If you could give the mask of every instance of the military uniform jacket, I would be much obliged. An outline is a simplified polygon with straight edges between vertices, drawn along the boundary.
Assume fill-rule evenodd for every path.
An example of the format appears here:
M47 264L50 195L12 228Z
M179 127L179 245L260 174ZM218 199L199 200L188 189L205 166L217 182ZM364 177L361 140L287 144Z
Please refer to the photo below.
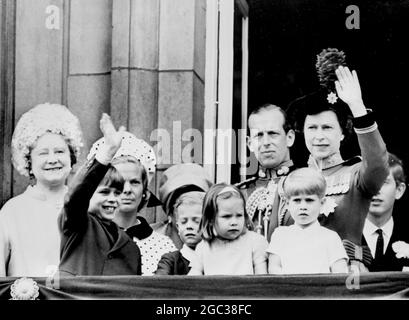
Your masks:
M348 240L356 245L360 246L365 221L372 197L377 194L384 182L389 172L387 161L388 159L386 147L378 130L376 129L372 131L358 134L358 140L361 150L362 157L356 157L333 166L322 170L327 182L327 189L326 196L328 201L325 214L319 215L319 221L321 225L337 232L342 240ZM312 166L311 161L308 166Z
M257 175L235 185L242 191L242 192L246 200L246 209L252 219L256 232L266 236L268 242L269 242L272 234L276 227L280 225L290 225L294 223L292 217L288 214L286 214L285 205L280 191L283 180L289 173L295 169L293 162L290 160L283 163L276 169L267 169L260 168L258 175ZM273 204L268 208L265 207L266 201ZM268 189L271 195L266 195ZM267 234L265 231L265 226L267 224ZM266 224L263 219L268 219Z

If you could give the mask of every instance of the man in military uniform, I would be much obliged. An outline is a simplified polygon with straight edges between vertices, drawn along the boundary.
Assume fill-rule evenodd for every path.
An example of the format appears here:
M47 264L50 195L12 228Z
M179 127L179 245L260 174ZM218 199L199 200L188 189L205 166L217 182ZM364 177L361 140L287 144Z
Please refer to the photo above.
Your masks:
M242 191L247 201L246 206L248 212L255 226L255 231L265 236L269 242L271 235L276 227L280 225L288 225L293 223L292 219L289 214L284 211L284 202L280 195L280 189L284 177L293 169L294 165L290 157L290 148L293 144L295 139L295 133L288 124L286 114L280 107L271 104L267 104L259 107L252 111L248 119L249 135L247 138L247 145L250 151L253 152L258 162L258 173L252 177L240 183L236 184Z

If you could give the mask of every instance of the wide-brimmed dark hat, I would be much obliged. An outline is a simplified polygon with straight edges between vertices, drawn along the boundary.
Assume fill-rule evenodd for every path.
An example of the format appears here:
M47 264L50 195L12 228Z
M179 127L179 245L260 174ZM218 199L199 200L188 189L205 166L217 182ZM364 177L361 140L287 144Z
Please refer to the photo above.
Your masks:
M344 52L334 48L323 49L323 51L317 55L316 70L320 86L315 91L293 100L288 106L286 110L289 121L294 129L298 132L302 132L305 119L307 115L314 115L326 111L333 111L337 115L341 128L345 131L350 132L352 115L348 106L337 95L335 87L335 82L337 78L335 71L339 66L346 66L345 56Z

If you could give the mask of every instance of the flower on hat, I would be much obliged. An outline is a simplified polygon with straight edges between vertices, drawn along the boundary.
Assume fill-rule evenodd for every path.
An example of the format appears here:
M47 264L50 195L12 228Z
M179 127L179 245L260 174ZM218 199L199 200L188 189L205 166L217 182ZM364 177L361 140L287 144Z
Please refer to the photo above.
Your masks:
M330 92L327 96L327 101L331 104L335 104L338 99L337 95L331 90L334 90L334 84L337 79L335 71L339 66L346 66L346 57L344 52L339 50L335 48L328 48L321 51L319 55L317 55L316 68L317 73L321 87L325 88Z
M31 150L38 138L48 132L62 135L73 150L77 159L80 154L80 150L83 145L82 133L79 120L68 108L62 105L46 103L34 107L22 115L17 124L12 137L12 161L15 168L19 173L25 176L29 176L29 155Z
M33 279L24 277L18 279L12 284L11 289L11 300L35 300L38 298L39 294L39 289L38 285Z
M327 101L331 104L332 104L336 103L338 99L337 95L333 92L330 92L327 96Z
M156 165L156 157L152 147L148 143L143 140L138 138L130 132L124 132L122 139L121 145L119 149L116 153L113 159L115 159L124 156L130 156L134 158L140 162L145 169L148 177L148 182L150 182L153 177L155 173ZM87 157L88 160L92 159L100 148L105 144L104 138L101 138L93 144Z
M335 71L339 66L346 66L346 57L344 52L339 50L336 48L328 48L322 50L317 56L316 65L315 65L320 85L320 86L329 90L334 90L334 83L337 79Z
M346 57L344 52L334 48L328 48L321 51L317 58L315 67L319 82L319 86L312 92L297 98L290 102L286 110L289 121L297 132L302 133L305 120L307 115L315 115L325 111L332 111L337 115L338 121L347 137L352 131L352 121L350 121L352 114L349 107L338 97L335 84L338 79L336 73L337 68L341 66L346 66Z

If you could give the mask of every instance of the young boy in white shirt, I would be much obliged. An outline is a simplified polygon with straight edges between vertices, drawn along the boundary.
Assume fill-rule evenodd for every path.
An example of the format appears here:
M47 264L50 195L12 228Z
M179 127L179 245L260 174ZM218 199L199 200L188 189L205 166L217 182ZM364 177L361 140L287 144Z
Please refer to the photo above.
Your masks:
M325 273L348 273L347 262L348 258L341 240L337 233L320 225L317 219L326 200L325 198L326 182L321 173L314 169L308 168L301 168L289 174L283 183L283 191L286 202L286 206L294 220L294 224L290 226L282 226L277 228L272 235L267 251L269 255L268 266L268 270L270 274L302 274Z

